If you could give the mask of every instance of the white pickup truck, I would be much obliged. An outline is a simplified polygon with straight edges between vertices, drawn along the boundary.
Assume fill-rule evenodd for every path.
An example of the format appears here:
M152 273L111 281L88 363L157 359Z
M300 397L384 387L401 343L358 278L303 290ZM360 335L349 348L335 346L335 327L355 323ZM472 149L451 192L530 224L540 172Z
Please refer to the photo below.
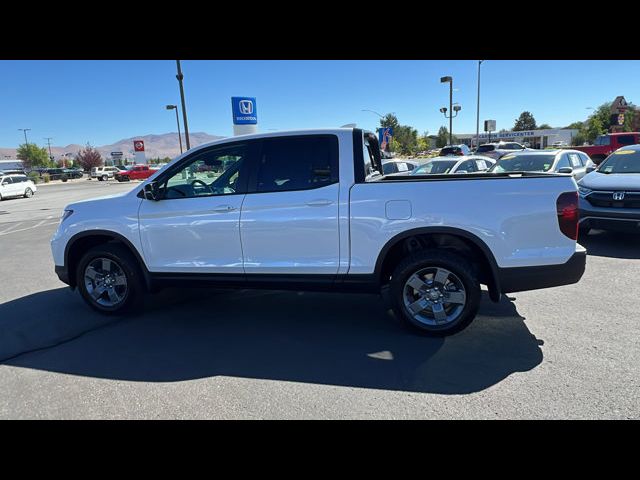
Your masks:
M576 242L578 225L578 192L572 175L528 173L383 176L376 135L356 128L345 128L270 133L227 138L189 150L128 193L68 205L51 243L57 277L78 291L90 306L104 313L119 313L138 305L142 294L169 285L208 284L216 287L346 291L379 293L386 286L396 314L411 328L428 335L447 335L463 329L475 318L479 306L482 284L487 286L490 298L495 301L504 293L577 283L585 270L586 250Z

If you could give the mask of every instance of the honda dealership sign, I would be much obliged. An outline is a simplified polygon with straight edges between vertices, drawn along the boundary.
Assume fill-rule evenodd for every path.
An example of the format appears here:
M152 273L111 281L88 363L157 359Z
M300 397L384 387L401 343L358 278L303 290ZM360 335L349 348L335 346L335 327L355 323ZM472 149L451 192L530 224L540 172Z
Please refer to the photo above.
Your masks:
M232 110L234 130L234 135L257 133L257 106L255 97L232 97Z

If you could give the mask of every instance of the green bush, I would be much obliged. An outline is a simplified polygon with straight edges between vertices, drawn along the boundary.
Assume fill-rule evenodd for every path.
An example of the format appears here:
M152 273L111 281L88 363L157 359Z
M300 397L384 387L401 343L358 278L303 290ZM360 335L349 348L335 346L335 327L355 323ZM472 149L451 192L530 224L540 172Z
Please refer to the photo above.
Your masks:
M48 173L44 173L42 176L44 183L49 183L50 181L50 175Z
M30 172L28 175L29 179L33 181L34 184L36 184L40 183L41 177L40 179L40 175L36 172Z

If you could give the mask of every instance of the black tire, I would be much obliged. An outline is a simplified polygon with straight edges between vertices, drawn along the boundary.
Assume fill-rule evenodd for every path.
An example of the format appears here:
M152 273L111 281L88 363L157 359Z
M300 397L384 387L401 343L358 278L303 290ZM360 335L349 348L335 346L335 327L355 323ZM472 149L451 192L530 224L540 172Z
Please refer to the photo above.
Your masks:
M108 179L108 175L102 175L101 179L103 180L101 181L107 181Z
M142 304L145 283L139 266L135 258L127 248L120 244L105 243L91 249L79 260L76 270L76 282L81 296L90 307L102 313L110 315L116 315L137 310ZM85 271L90 264L101 258L105 258L116 264L126 276L126 293L121 294L123 298L121 302L113 306L102 305L92 298L88 290L85 279Z
M390 298L395 314L409 330L428 336L434 336L439 337L451 335L464 329L471 323L477 314L479 307L481 295L480 284L472 264L467 260L452 252L431 249L417 252L403 259L397 266L393 272L389 290ZM405 284L414 273L428 269L442 268L448 270L454 277L448 277L447 282L453 284L453 279L464 287L465 299L461 309L454 315L452 320L438 325L431 325L417 319L412 316L405 305ZM452 304L439 300L443 304L443 308L454 312L459 308ZM427 310L425 316L430 315Z
M29 188L31 187L28 187L25 189L24 198L29 198L33 195L33 191Z

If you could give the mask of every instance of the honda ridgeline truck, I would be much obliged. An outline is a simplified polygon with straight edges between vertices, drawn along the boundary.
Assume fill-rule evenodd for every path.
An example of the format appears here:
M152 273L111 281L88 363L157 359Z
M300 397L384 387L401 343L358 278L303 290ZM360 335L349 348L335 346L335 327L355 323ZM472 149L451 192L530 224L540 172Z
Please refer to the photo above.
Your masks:
M119 313L138 305L143 293L171 285L203 284L234 289L256 288L378 293L386 287L396 315L412 328L427 335L449 335L466 327L477 314L483 283L493 301L499 301L500 294L576 283L585 270L586 250L576 242L578 226L578 190L572 175L535 173L469 174L384 177L376 135L356 128L342 128L248 135L228 138L191 149L128 193L68 205L51 243L56 273L61 280L76 289L90 306L103 313Z

